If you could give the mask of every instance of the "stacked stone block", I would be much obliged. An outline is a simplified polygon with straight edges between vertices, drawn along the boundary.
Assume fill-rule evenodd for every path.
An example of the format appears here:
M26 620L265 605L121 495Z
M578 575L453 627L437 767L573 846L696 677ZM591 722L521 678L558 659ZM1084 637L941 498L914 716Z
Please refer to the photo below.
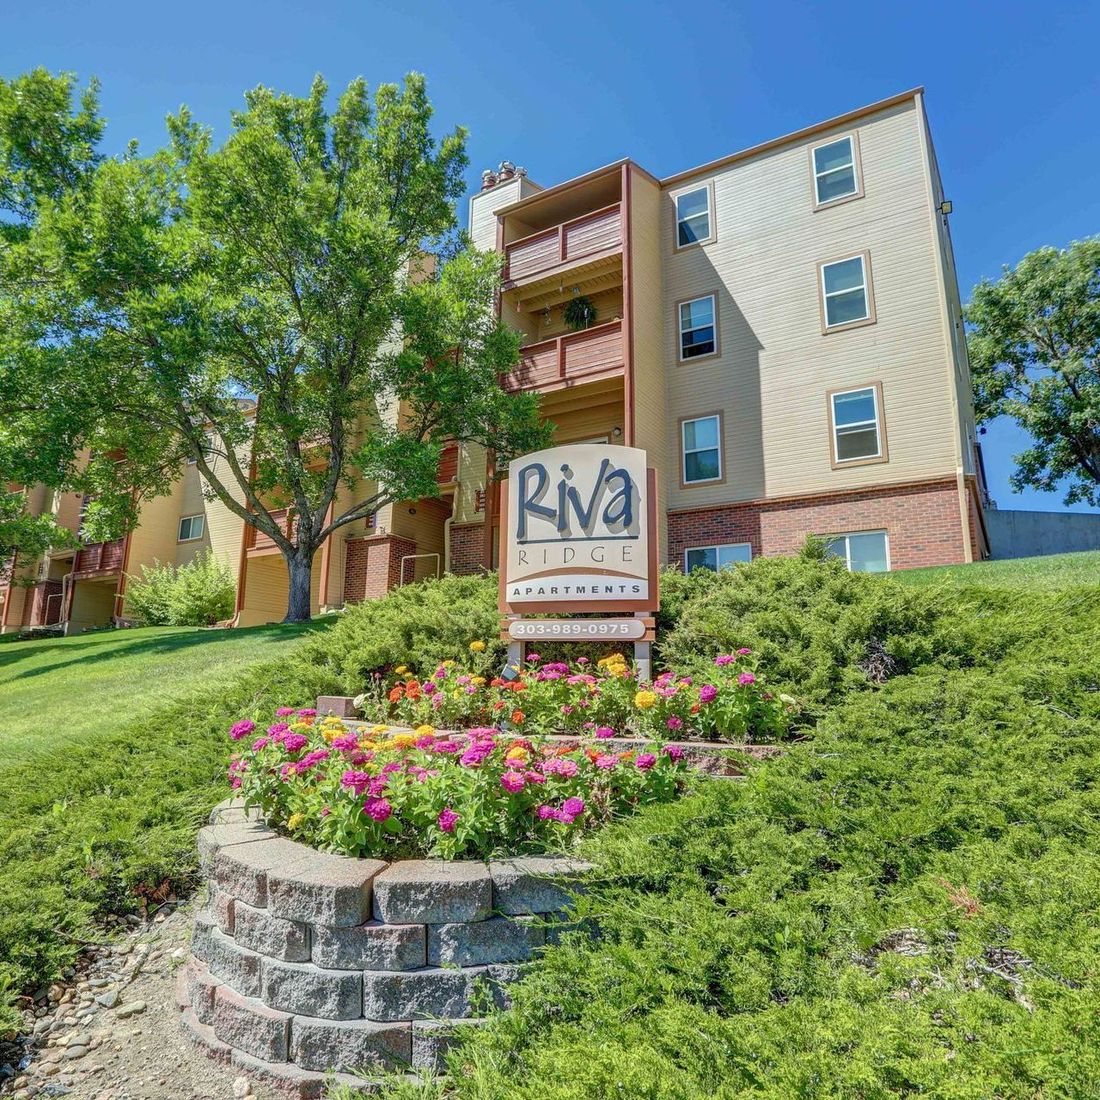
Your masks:
M391 863L320 853L275 834L236 801L220 805L198 838L210 903L196 917L191 956L180 978L180 1001L186 1026L214 1055L303 1097L320 1096L326 1073L363 1087L372 1072L436 1069L457 1028L477 1025L490 1007L507 1004L506 986L552 934L586 866L566 858L542 857L483 862L406 861Z

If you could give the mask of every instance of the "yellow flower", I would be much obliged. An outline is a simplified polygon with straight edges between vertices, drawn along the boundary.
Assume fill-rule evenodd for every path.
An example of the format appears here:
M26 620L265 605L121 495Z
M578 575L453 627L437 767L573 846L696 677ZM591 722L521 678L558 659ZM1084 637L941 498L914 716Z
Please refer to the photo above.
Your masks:
M415 728L415 734L416 738L433 737L435 732L434 727L428 724L423 724Z
M374 740L368 740L359 742L359 748L365 750L374 750L378 748L379 743Z
M306 818L305 814L301 813L294 813L289 818L287 822L288 831L289 830L293 832L298 830L305 822Z
M446 667L450 667L454 665L455 661L453 659L443 660L442 665Z
M634 698L634 703L637 708L642 709L650 709L657 701L657 697L654 692L646 690L642 690L637 692Z
M486 648L486 643L481 640L474 640L469 645L469 649L473 652L478 653L483 652Z
M527 750L520 746L516 746L506 753L506 760L526 763L529 757Z
M405 675L408 671L407 665L400 665L394 670L397 675Z
M375 736L381 735L386 733L388 727L384 725L376 725L371 728L370 733Z
M452 693L452 697L456 699L461 699L465 693L460 690L454 690Z
M326 743L330 744L340 731L337 729L323 727L321 731L322 736Z
M598 660L598 666L603 667L614 664L624 663L625 659L622 654L614 653Z
M393 743L396 747L403 748L408 748L413 746L417 739L416 735L411 733L397 733L393 739Z
M484 685L486 681L485 677L481 676L476 676L471 678L471 682L475 685L480 686Z

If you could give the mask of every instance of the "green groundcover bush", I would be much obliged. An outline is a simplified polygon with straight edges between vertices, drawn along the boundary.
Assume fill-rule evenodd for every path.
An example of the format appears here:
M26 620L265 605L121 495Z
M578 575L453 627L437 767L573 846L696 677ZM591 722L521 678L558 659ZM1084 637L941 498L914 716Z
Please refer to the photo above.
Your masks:
M661 616L663 658L679 665L743 645L752 647L766 676L807 703L802 740L737 784L717 784L594 834L587 851L599 870L580 911L598 918L602 936L546 952L516 989L516 1007L464 1042L451 1056L452 1077L438 1085L394 1085L393 1095L572 1100L584 1097L1083 1097L1100 1095L1098 957L1100 946L1100 818L1096 782L1100 745L1100 591L1095 587L1036 594L939 586L909 589L888 578L851 576L835 563L768 559L729 573L667 579ZM10 831L0 855L0 967L12 990L46 979L69 960L99 910L136 904L134 889L195 880L194 833L207 808L224 792L225 727L241 714L323 692L350 694L399 663L426 667L497 631L493 580L444 579L350 611L327 635L309 638L286 660L251 671L216 698L199 694L107 739L5 773L0 808Z

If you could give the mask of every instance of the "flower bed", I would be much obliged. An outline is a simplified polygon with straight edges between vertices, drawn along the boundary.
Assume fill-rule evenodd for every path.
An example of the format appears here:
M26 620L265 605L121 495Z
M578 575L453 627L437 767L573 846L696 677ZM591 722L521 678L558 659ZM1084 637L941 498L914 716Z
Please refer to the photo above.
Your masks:
M511 668L505 676L494 675L487 664L485 643L474 641L465 668L446 661L427 676L416 676L400 665L389 682L382 681L356 700L369 720L410 726L463 727L497 726L503 722L526 733L567 733L606 739L626 729L661 742L690 735L765 744L780 739L786 733L795 700L768 689L748 648L717 656L702 676L666 671L650 682L643 681L619 653L594 662L582 656L572 663L544 661L536 654L529 654L523 668Z

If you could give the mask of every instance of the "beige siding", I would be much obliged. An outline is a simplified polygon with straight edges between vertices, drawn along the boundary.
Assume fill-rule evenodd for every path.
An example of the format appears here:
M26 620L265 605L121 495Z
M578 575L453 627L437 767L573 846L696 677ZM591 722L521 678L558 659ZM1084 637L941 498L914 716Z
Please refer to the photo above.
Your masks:
M517 177L488 191L475 193L470 199L469 232L473 246L484 251L495 250L497 228L496 211L526 196L530 188L532 194L534 187L524 178Z
M196 467L189 467L197 482L206 522L203 543L208 546L215 557L229 565L236 576L239 566L244 530L244 520L229 509L209 491L204 479L196 471ZM233 500L239 503L244 502L244 493L236 483L225 459L216 457L211 460L211 471L228 489ZM237 459L243 470L248 470L250 463L250 454L248 446L238 448ZM194 486L188 483L186 501L195 501ZM191 512L184 512L180 514L196 514Z
M174 565L178 542L178 524L183 488L182 479L178 479L167 495L153 499L142 505L137 525L131 534L126 569L130 575L140 576L142 567L157 562Z
M664 310L663 306L661 193L657 185L640 172L631 167L630 214L630 282L632 296L633 364L634 375L633 402L634 445L647 450L650 464L658 471L658 539L661 561L667 556L667 503L669 498L670 470L669 446L670 426L664 348Z
M669 365L669 423L675 427L679 418L721 410L724 415L724 483L679 489L679 439L673 445L671 508L690 508L728 501L816 493L955 474L955 422L947 376L940 304L944 288L937 274L917 111L911 102L859 121L855 126L771 151L711 173L715 192L717 239L709 245L673 252L674 204L666 194L664 214L666 361ZM875 381L882 381L890 462L832 470L826 392ZM817 263L869 251L878 323L828 335L821 334ZM814 212L808 148L853 129L859 134L865 197ZM709 293L717 294L721 355L695 364L677 364L676 302Z
M253 558L248 562L247 578L244 602L237 625L243 627L281 621L286 614L289 590L288 576L284 560L279 553ZM316 614L319 609L319 594L321 574L321 555L317 554L314 560L311 578L311 613Z

